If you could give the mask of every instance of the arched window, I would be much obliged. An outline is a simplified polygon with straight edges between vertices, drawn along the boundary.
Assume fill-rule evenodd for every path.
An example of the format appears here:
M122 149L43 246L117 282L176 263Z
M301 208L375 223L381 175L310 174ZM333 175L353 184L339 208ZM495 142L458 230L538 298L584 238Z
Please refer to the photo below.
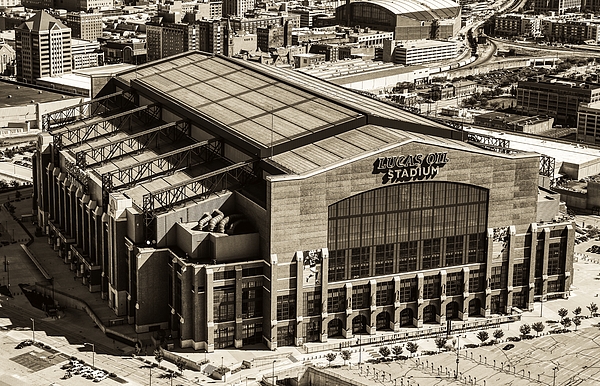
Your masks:
M328 247L330 251L329 281L336 281L451 266L485 261L487 235L488 189L460 183L430 181L391 185L365 192L342 200L329 206L328 223Z

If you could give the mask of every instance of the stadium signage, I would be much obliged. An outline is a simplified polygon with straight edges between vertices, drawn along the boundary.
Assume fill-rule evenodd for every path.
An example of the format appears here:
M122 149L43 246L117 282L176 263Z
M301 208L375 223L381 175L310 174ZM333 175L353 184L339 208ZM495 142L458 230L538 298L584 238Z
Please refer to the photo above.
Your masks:
M379 157L374 164L374 174L383 174L382 179L383 183L405 182L409 181L429 179L434 177L439 173L439 168L444 166L449 161L447 152L437 152L437 153L406 155L387 157Z

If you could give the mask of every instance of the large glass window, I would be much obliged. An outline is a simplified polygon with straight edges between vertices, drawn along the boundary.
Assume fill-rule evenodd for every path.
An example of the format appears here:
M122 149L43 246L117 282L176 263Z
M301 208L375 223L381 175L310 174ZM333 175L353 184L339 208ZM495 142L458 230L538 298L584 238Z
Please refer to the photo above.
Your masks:
M342 312L346 309L346 288L340 288L328 289L327 310L329 313Z
M358 285L352 287L352 309L359 309L366 308L370 307L370 285Z
M401 280L399 292L398 297L399 302L408 302L417 300L417 280L414 278L410 279L405 279Z
M463 288L462 273L459 272L455 273L451 273L447 275L446 286L446 296L452 296L459 295L463 292Z
M383 306L392 304L394 300L394 282L390 281L390 282L377 283L376 290L377 290L376 297L376 306Z
M277 297L277 320L285 320L295 318L296 312L296 294L292 295L285 295Z
M471 270L469 273L469 292L473 293L474 292L484 291L485 277L485 272L480 270Z
M328 247L330 251L330 267L328 276L330 282L380 275L415 271L419 269L433 269L445 266L454 266L469 262L485 262L487 246L487 227L488 189L470 185L439 181L429 181L390 185L353 196L329 206Z
M227 286L225 287L219 287L214 289L213 303L214 321L217 322L233 321L235 318L235 314L234 310L235 306L235 286Z

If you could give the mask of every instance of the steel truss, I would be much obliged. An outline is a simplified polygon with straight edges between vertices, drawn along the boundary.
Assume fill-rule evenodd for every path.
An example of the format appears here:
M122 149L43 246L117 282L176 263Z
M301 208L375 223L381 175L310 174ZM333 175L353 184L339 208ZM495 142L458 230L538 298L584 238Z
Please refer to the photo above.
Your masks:
M203 200L208 198L211 195L224 190L234 190L257 178L254 169L258 161L253 160L234 164L197 177L193 179L153 192L147 194L143 196L143 208L146 230L146 238L149 242L153 239L154 231L152 227L157 213L167 211L172 209L177 205L193 199Z
M158 144L162 136L171 140L171 142L176 142L189 135L191 126L189 122L183 121L169 123L141 132L118 141L112 142L90 149L83 150L76 153L75 157L78 166L85 169L110 160L110 159L128 154L139 152L150 147L152 143ZM88 159L92 160L89 163Z
M540 167L539 174L545 176L552 178L554 177L555 165L555 158L545 155L541 154L540 157Z
M83 192L87 194L89 190L89 183L88 185L89 179L87 173L80 168L74 163L69 161L70 160L65 159L65 168L73 183L76 183Z
M42 116L42 128L45 132L59 129L70 123L82 118L88 118L102 114L113 110L126 108L134 106L135 98L134 94L128 91L120 91L85 102L48 113Z
M160 105L149 105L139 107L104 118L89 124L67 130L53 133L54 141L54 146L57 151L93 138L101 137L126 128L127 124L130 129L133 118L137 118L143 123L147 123L160 120L160 115L161 109Z
M177 170L190 167L201 162L206 162L221 156L222 146L221 140L217 139L204 141L163 154L157 156L143 162L124 168L102 174L102 178L103 190L108 192L160 175L172 173Z
M481 134L467 133L467 142L483 148L495 151L501 153L515 153L516 151L510 149L510 141L505 139Z

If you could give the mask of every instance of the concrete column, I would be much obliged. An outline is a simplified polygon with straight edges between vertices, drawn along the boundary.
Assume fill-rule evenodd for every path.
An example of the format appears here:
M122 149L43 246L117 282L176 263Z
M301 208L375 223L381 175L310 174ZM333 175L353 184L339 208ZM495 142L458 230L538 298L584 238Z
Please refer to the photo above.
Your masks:
M445 324L447 317L446 313L446 309L448 304L453 299L448 299L446 294L447 274L447 270L441 270L440 273L440 308L439 312L438 321L441 324Z
M490 317L491 313L491 294L492 294L490 285L491 277L491 273L493 250L493 228L488 228L487 232L487 236L488 248L486 260L485 288L485 301L483 305L485 309L485 317Z
M547 227L542 230L543 234L543 240L540 241L543 242L543 256L544 256L543 260L542 277L543 281L542 288L542 296L545 297L547 293L548 276L547 271L548 273L548 259L550 239L550 231Z
M243 292L242 285L242 265L235 265L235 275L236 279L235 286L235 321L234 340L234 344L235 348L241 348L243 345L243 341L242 310L242 296Z
M469 277L470 271L469 267L463 267L463 302L462 309L463 313L459 312L459 316L461 320L466 321L469 319L469 302L471 299L469 292Z
M414 319L413 324L419 328L423 327L423 311L424 307L423 300L423 293L424 277L423 273L417 273L417 280L418 298L417 303L418 305L416 314Z
M529 285L528 291L527 306L530 311L533 311L534 307L535 285L535 267L537 258L538 232L538 228L536 223L531 223L531 241L529 265L529 277L528 281Z
M267 339L267 344L271 350L275 350L277 347L277 290L276 284L278 279L278 271L277 273L278 265L278 260L276 254L271 254L270 260L271 266L270 296L270 318L271 322L270 331L270 335ZM265 332L267 329L265 327Z
M321 332L322 330L320 341L323 342L327 342L328 338L327 324L328 316L328 272L329 268L328 249L324 247L321 252L321 297L322 303L321 328Z
M352 283L345 283L346 291L346 320L345 327L342 331L343 336L346 338L353 338L352 325Z
M377 280L373 279L369 281L370 291L370 317L369 323L367 326L367 333L371 334L375 334L376 332L377 305L376 302Z
M514 226L510 226L508 232L509 239L507 249L508 247L508 251L507 286L507 293L506 306L505 313L511 314L512 310L512 300L514 292L513 283L514 263L515 249L516 229Z
M395 298L394 307L393 328L394 332L399 332L400 330L400 317L401 307L400 309L401 304L399 300L399 296L401 279L399 276L395 276L394 279L394 288Z
M295 346L302 346L304 342L303 341L302 327L303 319L304 315L303 314L305 309L304 304L304 296L303 285L304 279L303 275L304 257L304 253L301 251L297 251L295 255L296 255L296 315L295 342Z
M570 289L572 285L573 281L572 273L573 269L573 259L574 245L576 233L572 225L569 225L566 227L567 231L567 246L566 248L567 254L565 257L565 285L564 290L570 294Z
M207 268L206 270L205 303L205 307L206 321L207 321L205 334L206 338L205 344L205 348L207 352L214 352L215 347L214 344L214 331L215 327L214 320L214 311L213 307L214 291L214 272L212 268Z

